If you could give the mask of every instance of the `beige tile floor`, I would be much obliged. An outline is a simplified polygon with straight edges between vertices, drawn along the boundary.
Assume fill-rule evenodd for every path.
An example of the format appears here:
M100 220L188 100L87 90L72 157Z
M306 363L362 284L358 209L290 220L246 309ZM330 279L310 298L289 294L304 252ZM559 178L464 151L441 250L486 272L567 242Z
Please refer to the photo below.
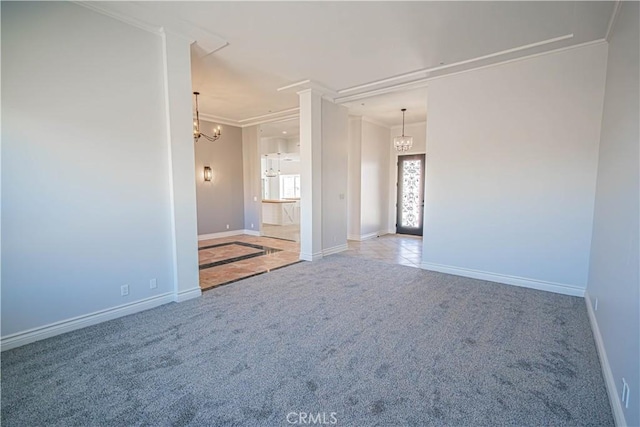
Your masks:
M396 234L390 234L363 241L348 241L348 250L342 253L348 255L362 258L373 259L390 263L419 268L420 266L422 254L422 237Z
M287 241L272 238L241 235L222 238L199 241L199 248L233 242L243 242L281 250L278 252L272 253L200 270L200 286L203 290L269 271L281 267L295 263L299 261L299 243ZM232 244L224 246L199 250L199 261L200 265L211 263L263 252L259 249Z
M200 270L200 285L203 290L208 289L292 264L299 261L299 243L295 242L266 237L241 235L223 238L200 241L198 247L203 248L209 246L235 242L244 242L280 250L280 252L270 253L251 258ZM422 248L422 238L405 235L386 235L360 242L356 241L348 241L348 250L341 254L350 256L375 260L419 268L421 260ZM203 249L199 250L200 265L216 262L251 254L260 253L260 249L231 244L214 248Z

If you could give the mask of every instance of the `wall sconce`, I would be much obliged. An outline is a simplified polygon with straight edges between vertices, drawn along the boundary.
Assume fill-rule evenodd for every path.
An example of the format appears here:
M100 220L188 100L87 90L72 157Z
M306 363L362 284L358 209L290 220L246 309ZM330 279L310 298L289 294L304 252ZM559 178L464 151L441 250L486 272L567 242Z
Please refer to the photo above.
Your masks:
M212 179L212 171L211 167L207 166L204 166L204 181L206 181L210 182Z

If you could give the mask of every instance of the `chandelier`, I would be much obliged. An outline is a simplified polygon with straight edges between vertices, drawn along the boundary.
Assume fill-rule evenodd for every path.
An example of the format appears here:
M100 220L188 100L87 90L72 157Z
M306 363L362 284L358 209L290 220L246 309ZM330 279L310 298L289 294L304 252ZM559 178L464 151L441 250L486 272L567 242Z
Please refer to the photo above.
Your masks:
M271 162L269 161L268 154L265 154L265 173L265 177L269 178L273 178L278 176L278 174L276 173L271 165ZM266 168L269 167L268 171Z
M212 142L220 138L221 134L221 129L219 125L215 130L212 136L210 136L205 134L200 131L199 113L198 106L198 96L201 94L198 92L192 92L195 96L196 114L196 119L193 125L194 126L193 130L194 142L196 142L202 137Z
M404 130L405 114L406 108L401 109L403 117L402 128L402 135L400 136L394 137L394 144L396 151L401 152L407 151L411 148L413 144L413 140L412 136L404 136Z

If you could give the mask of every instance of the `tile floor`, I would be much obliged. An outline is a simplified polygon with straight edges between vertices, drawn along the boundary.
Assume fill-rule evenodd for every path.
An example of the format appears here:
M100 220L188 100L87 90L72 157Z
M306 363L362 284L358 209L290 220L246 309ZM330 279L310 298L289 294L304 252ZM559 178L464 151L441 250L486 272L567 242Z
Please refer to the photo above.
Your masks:
M390 234L363 241L348 241L348 250L342 254L363 258L374 259L385 262L419 268L422 256L422 237L417 236L394 234Z
M260 237L244 235L240 235L223 238L199 241L200 286L203 290L229 283L258 274L298 262L299 258L299 243L264 237Z
M199 241L200 286L204 290L232 282L293 264L299 261L299 243L267 237L260 237L244 235ZM422 238L408 235L385 235L380 237L360 242L356 241L348 241L348 250L341 253L345 255L376 260L385 262L419 268L422 254Z

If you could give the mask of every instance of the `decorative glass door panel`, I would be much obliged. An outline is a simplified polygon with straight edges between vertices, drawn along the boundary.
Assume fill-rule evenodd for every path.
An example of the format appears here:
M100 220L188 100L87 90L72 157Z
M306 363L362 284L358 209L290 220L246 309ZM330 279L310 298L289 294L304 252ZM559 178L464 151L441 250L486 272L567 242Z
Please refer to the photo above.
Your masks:
M425 154L418 155L398 156L397 205L396 232L402 234L423 235L423 218L424 198Z

